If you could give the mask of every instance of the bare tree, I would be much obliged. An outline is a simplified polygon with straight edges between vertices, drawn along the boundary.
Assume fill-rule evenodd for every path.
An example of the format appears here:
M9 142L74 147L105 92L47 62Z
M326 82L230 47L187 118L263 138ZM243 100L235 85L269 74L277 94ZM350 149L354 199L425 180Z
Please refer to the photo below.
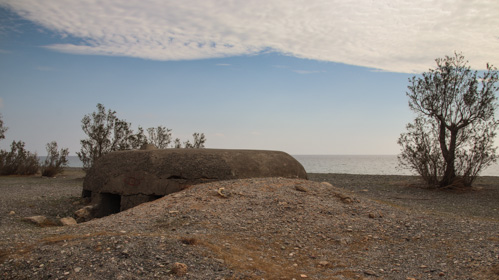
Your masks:
M58 150L58 146L56 141L52 141L46 145L47 156L44 162L41 167L42 176L51 177L55 176L57 174L62 172L64 167L67 166L68 161L67 156L69 155L69 151L67 148Z
M139 126L139 131L136 135L131 128L131 124L123 120L118 119L115 111L110 110L106 111L105 107L101 104L97 104L97 111L89 115L85 115L82 120L82 128L88 138L81 140L81 151L76 153L83 163L84 170L88 170L98 158L110 152L120 150L126 150L139 148L146 140L142 130Z
M159 126L155 128L153 127L147 129L148 135L148 143L153 144L159 149L164 149L168 148L171 142L171 129L169 129L163 126Z
M193 136L193 143L189 143L191 142L188 140L185 142L184 143L184 147L187 148L204 148L204 144L206 141L204 133L194 133Z
M409 108L417 114L415 122L407 126L408 132L402 134L398 141L402 148L402 152L399 156L399 161L402 166L414 170L424 178L430 186L444 187L452 184L459 178L465 186L470 186L481 171L495 161L497 157L493 142L496 135L495 131L499 123L495 120L494 115L497 105L497 99L495 95L499 88L496 84L498 80L498 74L497 69L487 64L487 70L479 77L477 71L472 71L465 60L463 55L456 52L455 56L436 59L437 68L424 72L421 77L411 77L408 88Z
M0 140L5 139L5 132L6 132L8 128L6 127L4 127L3 118L2 120L2 116L0 113Z

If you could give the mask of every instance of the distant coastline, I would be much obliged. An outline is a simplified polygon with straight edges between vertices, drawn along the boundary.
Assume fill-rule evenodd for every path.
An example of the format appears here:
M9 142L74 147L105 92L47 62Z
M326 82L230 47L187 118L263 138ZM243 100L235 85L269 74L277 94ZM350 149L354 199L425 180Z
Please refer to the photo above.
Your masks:
M398 162L397 155L293 155L304 167L307 173L325 173L348 174L379 175L417 175L408 170L400 169ZM482 176L499 176L499 163L495 163L480 174Z

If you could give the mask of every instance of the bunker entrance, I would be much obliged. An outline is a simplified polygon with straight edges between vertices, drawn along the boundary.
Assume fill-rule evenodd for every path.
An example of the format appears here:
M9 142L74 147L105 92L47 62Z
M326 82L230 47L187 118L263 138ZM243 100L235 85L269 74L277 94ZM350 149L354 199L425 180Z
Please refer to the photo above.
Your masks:
M99 194L100 198L100 201L98 209L98 213L96 213L97 218L98 217L102 217L106 216L120 212L121 206L121 195L108 193L101 193Z

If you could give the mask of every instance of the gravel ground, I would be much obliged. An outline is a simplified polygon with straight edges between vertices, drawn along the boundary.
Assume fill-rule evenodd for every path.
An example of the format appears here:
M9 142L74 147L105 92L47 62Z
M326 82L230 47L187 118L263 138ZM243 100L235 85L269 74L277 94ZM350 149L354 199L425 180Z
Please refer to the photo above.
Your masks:
M56 226L40 228L22 221L22 217L41 214L54 218L63 216L81 206L78 199L81 189L81 177L75 172L55 179L35 177L12 177L0 178L0 233L0 278L5 279L499 279L499 218L497 212L499 192L498 178L491 177L477 183L475 190L466 192L425 190L417 187L417 179L409 176L373 176L330 174L310 174L310 181L275 178L226 181L194 186L186 190L114 215L69 227Z

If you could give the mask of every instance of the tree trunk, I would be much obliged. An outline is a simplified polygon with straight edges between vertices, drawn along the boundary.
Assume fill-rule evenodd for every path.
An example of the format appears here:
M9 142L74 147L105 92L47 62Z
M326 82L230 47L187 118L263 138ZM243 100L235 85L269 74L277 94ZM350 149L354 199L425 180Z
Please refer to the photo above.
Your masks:
M446 164L446 169L444 173L443 177L439 184L440 187L445 187L453 183L456 177L455 168L455 155L456 145L457 139L458 129L451 127L451 135L448 149L445 143L445 137L444 135L442 144L442 137L440 137L440 145L445 147L445 153L442 149L443 154Z

